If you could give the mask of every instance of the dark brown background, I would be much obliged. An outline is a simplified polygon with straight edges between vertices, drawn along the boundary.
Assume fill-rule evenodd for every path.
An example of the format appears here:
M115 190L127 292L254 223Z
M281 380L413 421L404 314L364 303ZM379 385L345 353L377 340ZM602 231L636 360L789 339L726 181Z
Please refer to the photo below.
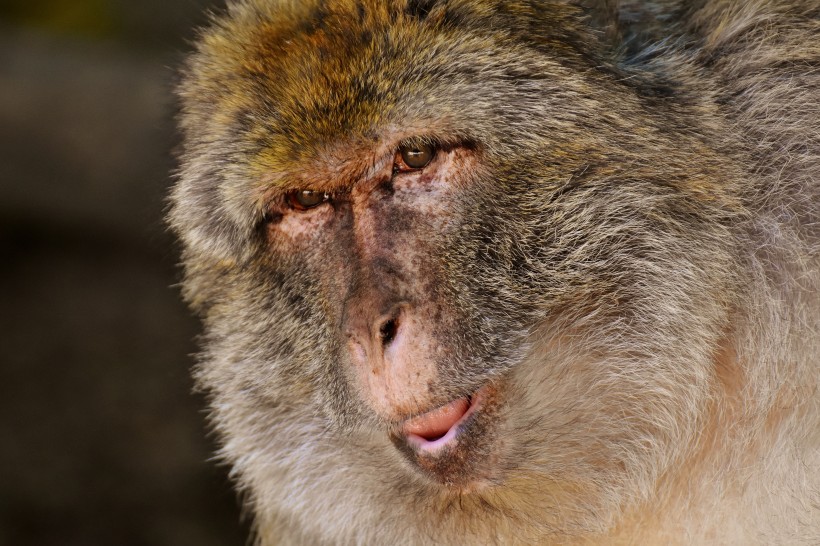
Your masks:
M171 90L177 68L197 25L204 23L205 0L1 0L0 11L0 343L0 546L84 545L243 545L247 534L224 470L207 461L215 448L205 429L202 399L193 394L189 374L198 326L178 298L177 248L161 220L174 163L171 151L177 140L173 125L174 101Z

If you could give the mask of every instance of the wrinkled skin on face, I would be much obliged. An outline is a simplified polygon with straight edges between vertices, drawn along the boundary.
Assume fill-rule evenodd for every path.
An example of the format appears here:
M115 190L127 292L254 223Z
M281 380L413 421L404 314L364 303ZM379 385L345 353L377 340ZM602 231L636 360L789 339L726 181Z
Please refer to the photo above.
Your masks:
M662 75L647 77L611 63L577 8L562 3L492 2L342 2L289 5L259 1L237 2L204 34L181 85L184 150L171 221L185 245L185 296L202 315L206 330L197 381L210 393L213 421L241 486L248 490L262 541L382 543L398 536L417 542L570 540L612 529L624 511L656 496L665 475L703 456L703 439L715 421L715 402L739 376L732 322L744 290L739 230L751 218L740 188L749 176L740 145L722 133L718 115L696 85L675 95Z

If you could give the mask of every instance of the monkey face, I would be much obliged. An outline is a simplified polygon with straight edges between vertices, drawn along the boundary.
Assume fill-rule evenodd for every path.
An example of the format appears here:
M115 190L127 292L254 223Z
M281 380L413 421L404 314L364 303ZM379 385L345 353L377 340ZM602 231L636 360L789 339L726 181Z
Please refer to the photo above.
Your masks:
M262 226L266 254L260 267L274 269L282 264L269 258L284 255L299 263L291 275L312 288L312 319L327 335L326 357L320 362L314 377L331 419L358 414L360 420L381 429L411 461L441 484L471 483L493 474L481 463L491 450L494 431L493 408L501 394L496 384L526 343L526 319L520 308L508 309L505 321L488 329L469 307L457 303L465 298L463 286L452 277L448 256L459 252L457 236L471 210L482 206L469 189L478 183L480 152L472 143L436 140L432 135L387 138L371 144L344 139L334 148L328 149L307 166L278 175L288 183L274 183L266 196L266 220ZM505 332L504 339L493 329Z
M303 494L297 487L348 484L350 493L411 483L408 497L449 498L468 493L502 513L552 510L555 514L603 512L643 493L692 440L709 400L712 357L727 323L733 263L728 225L742 213L729 197L738 171L683 122L667 118L662 101L635 89L633 80L604 69L577 44L583 39L570 7L556 4L529 27L501 4L485 9L456 1L428 11L393 2L286 5L248 1L204 37L182 87L185 148L171 219L185 245L186 295L206 320L205 351L197 379L211 393L215 424L224 436L226 454L264 499ZM384 469L385 486L362 475L370 468ZM564 30L533 37L533 28Z

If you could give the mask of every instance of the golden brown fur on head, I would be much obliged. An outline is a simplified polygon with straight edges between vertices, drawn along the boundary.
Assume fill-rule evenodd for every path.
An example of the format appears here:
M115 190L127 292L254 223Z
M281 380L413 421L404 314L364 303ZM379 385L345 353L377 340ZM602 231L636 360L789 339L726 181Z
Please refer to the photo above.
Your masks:
M185 141L170 221L185 245L185 296L202 315L206 330L197 381L211 396L212 419L240 487L247 492L261 543L813 544L820 540L820 410L817 391L820 318L820 10L811 2L587 2L426 0L302 2L234 0L201 39L180 86Z

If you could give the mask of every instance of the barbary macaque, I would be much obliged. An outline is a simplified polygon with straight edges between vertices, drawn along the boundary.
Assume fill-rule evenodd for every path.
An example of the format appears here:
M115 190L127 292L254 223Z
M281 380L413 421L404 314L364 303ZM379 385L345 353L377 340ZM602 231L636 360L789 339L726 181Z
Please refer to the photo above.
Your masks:
M212 423L251 513L259 544L486 544L773 545L820 544L820 4L815 0L604 2L557 0L232 0L202 33L179 84L183 141L169 221L184 245L184 296L205 323L196 380L209 397Z

